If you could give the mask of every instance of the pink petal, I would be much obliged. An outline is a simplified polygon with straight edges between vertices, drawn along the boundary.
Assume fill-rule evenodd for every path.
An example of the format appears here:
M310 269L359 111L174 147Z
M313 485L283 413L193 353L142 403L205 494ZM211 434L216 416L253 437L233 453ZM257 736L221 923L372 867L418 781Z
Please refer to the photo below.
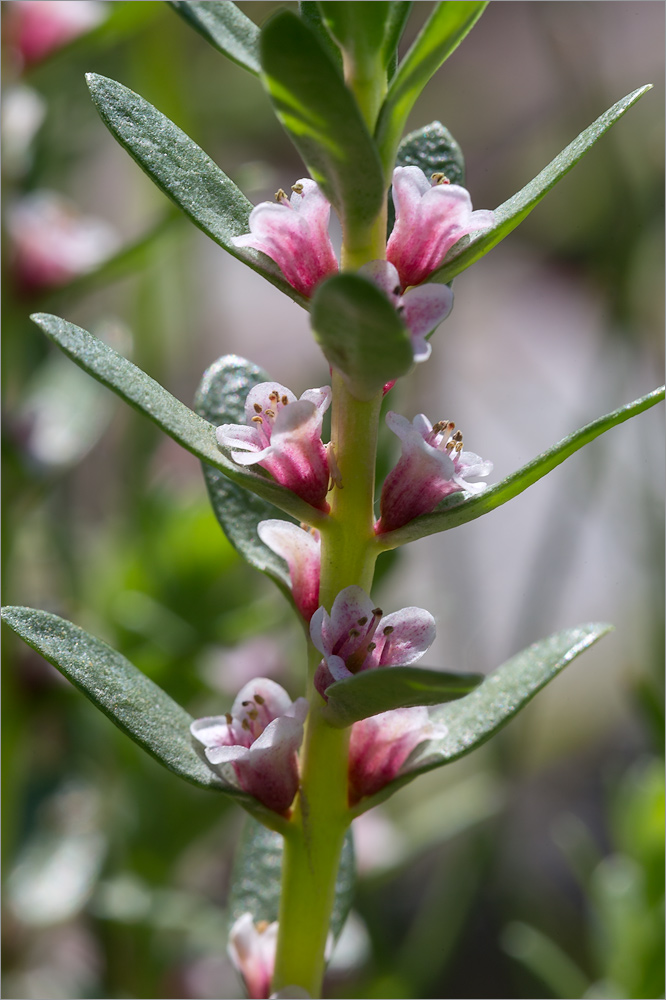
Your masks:
M377 632L379 636L388 626L393 630L387 638L380 655L379 666L400 665L408 665L419 659L434 642L436 631L436 625L433 616L426 610L416 607L408 607L388 615L381 619Z
M233 965L242 976L245 983L248 995L253 1000L266 1000L270 992L270 985L273 975L277 945L278 923L274 922L265 927L260 931L255 924L251 913L246 912L234 922L229 932L228 953Z
M403 765L416 746L431 736L429 716L425 707L397 709L362 720L352 726L350 741L349 772L349 793L350 805L354 805L364 797L375 794L398 775Z
M273 551L288 563L293 598L303 617L309 621L319 604L320 560L321 545L318 536L290 522L278 519L259 522L257 529L260 539Z

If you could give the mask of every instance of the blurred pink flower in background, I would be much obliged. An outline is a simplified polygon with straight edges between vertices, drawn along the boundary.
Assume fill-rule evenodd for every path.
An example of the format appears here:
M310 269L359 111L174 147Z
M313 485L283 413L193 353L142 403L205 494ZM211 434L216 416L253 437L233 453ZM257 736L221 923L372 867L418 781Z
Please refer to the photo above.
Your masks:
M270 984L274 969L277 945L278 923L262 921L255 923L250 912L245 912L237 919L230 929L228 943L228 954L233 964L244 980L248 995L251 1000L267 1000L270 993Z
M6 37L24 66L29 66L40 61L53 52L101 24L107 17L108 5L96 0L14 0L8 5Z
M112 255L120 244L119 236L109 223L97 217L84 215L68 200L55 192L40 190L25 196L8 209L7 222L12 265L19 284L27 290L38 290L61 285L96 268Z

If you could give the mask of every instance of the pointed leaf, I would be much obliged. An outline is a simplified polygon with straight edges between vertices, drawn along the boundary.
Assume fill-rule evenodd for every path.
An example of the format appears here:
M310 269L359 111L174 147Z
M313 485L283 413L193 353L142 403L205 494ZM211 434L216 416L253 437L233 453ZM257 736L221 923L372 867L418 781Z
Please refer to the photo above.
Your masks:
M299 0L298 5L299 15L312 31L317 34L320 42L327 52L331 60L342 74L343 66L342 54L338 46L333 40L324 23L319 3L315 0Z
M7 607L2 610L2 619L30 646L52 664L119 728L165 767L186 780L203 788L221 791L246 799L250 798L221 779L202 761L193 746L189 728L193 718L161 689L123 656L105 643L72 623L53 614L25 607Z
M94 102L103 121L115 137L153 181L200 229L231 254L250 266L291 298L303 305L307 300L284 279L278 266L266 256L250 248L236 248L231 239L249 233L249 216L253 206L237 187L197 144L165 116L141 97L119 83L96 74L88 74L86 78Z
M438 4L399 67L390 85L377 122L376 137L384 170L388 175L392 170L399 139L413 105L428 81L469 32L483 12L488 0L473 1L450 0Z
M653 86L647 85L634 91L618 102L587 128L554 159L529 183L495 210L495 225L473 238L464 237L449 252L442 267L426 280L448 283L457 275L483 256L520 224L545 195L625 113L633 105Z
M377 151L354 98L317 34L308 24L293 13L285 11L273 17L262 30L261 41L262 78L279 119L306 163L311 175L339 213L344 227L369 225L381 210L384 193L384 182Z
M490 512L518 495L547 474L581 448L605 432L664 400L664 386L594 421L568 436L504 479L483 492L474 496L459 493L451 495L433 513L422 515L400 528L380 536L376 539L382 548L390 549L407 542L458 526Z
M392 0L389 5L390 9L386 27L383 49L384 64L388 72L389 79L393 77L397 68L397 49L411 11L413 4L412 0Z
M255 922L262 920L272 922L278 919L281 885L283 838L248 816L237 851L232 871L229 904L230 920L234 921L247 912L251 913ZM335 939L339 936L352 904L355 882L355 862L352 835L349 830L344 842L336 884L336 896L331 919L331 930Z
M413 753L404 767L403 774L379 793L363 802L357 812L362 812L386 798L417 775L452 762L478 748L514 717L539 691L574 659L611 630L613 626L603 623L589 623L561 631L535 643L506 662L490 675L471 694L447 705L431 710L430 717L435 723L445 725L448 731L446 736L424 741Z
M210 423L195 413L139 368L88 332L58 317L47 314L34 314L31 318L59 348L82 368L154 422L166 433L202 461L214 466L235 482L300 520L314 524L319 523L326 516L268 477L235 465L218 447L214 429Z
M338 728L344 728L359 720L394 709L421 705L432 706L464 697L484 680L484 674L459 674L408 666L397 666L366 670L344 680L336 682L326 689L327 704L322 713L330 724Z
M362 72L364 68L369 71L382 62L384 41L392 5L386 0L375 0L371 3L356 0L340 3L336 0L320 0L319 5L323 15L324 22L332 36L346 52L349 60Z
M207 0L203 3L198 0L169 0L170 6L211 44L234 62L258 76L260 72L259 51L259 29L231 0Z
M278 517L280 512L271 504L260 498L247 493L242 487L228 479L222 471L204 462L203 471L213 509L227 537L246 560L257 569L271 576L291 601L291 592L286 562L262 542L257 533L257 526L260 521ZM226 355L214 362L205 372L195 398L195 411L216 427L225 423L245 423L244 406L246 397L253 386L270 380L269 376L256 365L235 355Z
M359 275L347 273L333 276L318 286L312 299L311 320L314 334L330 364L344 375L352 394L362 400L370 399L388 382L405 374L413 366L413 351L409 335L397 312L384 294L372 283Z

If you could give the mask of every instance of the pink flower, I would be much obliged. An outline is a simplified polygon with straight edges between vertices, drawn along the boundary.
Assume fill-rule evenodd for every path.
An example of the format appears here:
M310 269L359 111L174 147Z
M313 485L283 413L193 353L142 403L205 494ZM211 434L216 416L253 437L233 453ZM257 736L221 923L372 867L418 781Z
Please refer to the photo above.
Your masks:
M319 532L307 530L293 523L280 519L273 519L260 522L257 528L260 539L273 551L287 562L290 576L292 593L295 604L308 623L319 604L319 594L321 559L321 548Z
M431 353L432 348L425 336L431 332L448 316L453 304L453 293L447 285L437 284L430 284L410 289L401 295L399 274L394 265L387 261L377 260L365 265L360 269L360 273L366 276L384 292L400 314L411 335L414 353L414 359L417 363L427 360ZM385 387L384 393L389 390Z
M448 184L441 175L433 175L434 187L427 179L423 171L416 166L396 167L393 176L393 197L396 213L396 221L387 246L387 260L397 268L403 288L421 283L441 265L449 250L465 235L491 227L495 223L492 211L484 210L473 212L469 191L458 185Z
M357 804L363 797L375 794L400 774L403 766L414 749L425 740L446 735L446 726L431 723L426 707L420 706L393 710L370 717L353 724L351 729L349 763L349 806Z
M432 426L424 414L418 414L411 424L405 417L389 411L386 417L386 424L402 441L402 456L383 484L380 503L380 519L375 527L377 533L387 532L402 526L421 514L431 512L441 500L453 492L464 491L474 494L482 492L486 487L486 483L469 483L467 477L489 475L493 467L492 463L471 452L463 452L463 439L460 431L452 433L455 426L452 421L441 421Z
M8 16L10 20L8 35L12 40L23 62L28 65L38 62L54 51L99 25L107 17L107 5L92 0L16 0L9 7Z
M309 707L306 699L300 698L293 702L281 686L266 678L257 678L244 686L235 699L231 712L223 716L201 718L192 723L191 732L195 739L204 746L206 760L226 779L230 764L240 788L255 797L266 807L282 814L287 813L298 789L299 779L298 753L303 737L303 724Z
M276 480L315 507L327 511L328 505L325 499L329 483L329 466L325 448L321 440L322 418L331 401L331 389L327 387L308 390L297 400L293 393L278 383L266 382L254 386L248 395L245 405L246 425L227 424L217 427L217 441L222 447L231 449L231 457L239 465L259 464L273 475Z
M245 912L235 921L230 930L227 950L232 963L244 980L249 998L253 1000L266 1000L270 993L270 985L274 970L277 943L278 927L277 921L270 923L262 921L255 924L251 912Z
M435 623L431 614L423 609L412 607L384 616L382 610L376 607L362 588L352 585L342 590L335 599L330 616L322 605L313 615L310 624L311 641L324 657L315 674L315 685L322 696L330 683L347 678L360 671L385 666L410 664L418 660L435 640Z
M308 298L317 284L330 274L337 272L338 265L328 231L330 204L311 178L303 178L293 185L291 199L280 189L276 195L276 202L262 202L253 209L249 217L250 234L234 238L233 243L238 247L250 247L267 255L279 266L288 282Z
M8 214L8 226L14 270L21 285L27 289L39 289L58 286L92 270L106 260L117 248L119 241L113 227L102 219L81 214L68 200L55 193L45 190L32 193L10 207Z

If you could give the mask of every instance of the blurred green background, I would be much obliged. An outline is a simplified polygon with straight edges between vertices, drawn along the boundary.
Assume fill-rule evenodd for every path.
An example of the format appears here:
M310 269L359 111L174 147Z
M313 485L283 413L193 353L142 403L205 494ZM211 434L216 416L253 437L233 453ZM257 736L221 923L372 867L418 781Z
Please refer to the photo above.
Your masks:
M328 378L302 310L172 212L166 200L107 133L86 94L85 71L108 75L137 91L189 133L256 203L304 173L257 80L222 57L161 2L90 4L98 26L31 66L19 61L16 1L3 3L4 456L3 601L53 610L107 640L196 715L222 712L248 677L269 674L299 694L303 641L279 593L237 558L210 512L198 463L59 354L28 321L30 311L53 311L105 338L188 403L206 366L224 352L248 356L297 393ZM329 995L355 997L663 997L663 416L652 410L609 434L508 505L481 520L413 546L385 567L377 590L384 608L420 603L437 615L439 636L427 665L487 672L532 640L584 620L612 620L618 629L540 696L511 727L475 755L421 779L355 824L360 877L356 907L328 974ZM650 390L663 379L663 4L638 0L603 2L492 2L474 31L432 81L412 115L410 128L440 119L467 154L467 182L476 208L494 207L512 194L609 105L645 82L655 85L509 239L455 281L456 309L435 337L432 360L390 395L392 409L457 420L468 448L494 461L497 480L576 427ZM4 634L4 996L8 998L234 998L241 990L225 953L225 906L231 862L243 815L219 796L188 787L147 758L32 651ZM44 261L54 236L33 195L47 190L71 200L64 213L75 229L79 213L106 220L86 237L112 259L86 275L52 278L64 260ZM417 2L405 36L407 45L432 6ZM239 4L259 24L281 4ZM394 453L386 434L379 463L385 471Z

